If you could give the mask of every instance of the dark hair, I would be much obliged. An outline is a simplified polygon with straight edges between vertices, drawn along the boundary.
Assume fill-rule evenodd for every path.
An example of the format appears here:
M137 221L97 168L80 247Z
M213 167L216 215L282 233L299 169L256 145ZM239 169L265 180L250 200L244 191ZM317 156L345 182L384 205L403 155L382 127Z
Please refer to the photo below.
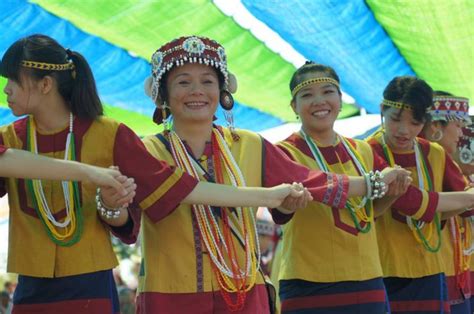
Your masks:
M433 91L433 96L454 96L454 95L448 92L439 90L435 90L437 91Z
M433 100L433 90L424 80L411 76L399 76L391 80L383 92L384 99L397 102L401 102L411 106L413 109L413 116L415 120L421 123L424 123L430 120L430 116L427 110L431 107ZM389 106L383 106L382 111L386 110ZM400 115L403 110L404 109L400 109Z
M169 70L161 77L158 92L158 96L159 100L168 102L168 98L167 81L169 74L172 70ZM212 66L208 66L214 70L218 78L219 90L223 90L224 88L225 79L224 76L221 71L217 69Z
M67 50L56 41L48 36L36 34L18 40L8 48L2 59L0 67L0 73L2 76L22 84L21 75L23 74L33 79L38 80L46 76L51 76L56 80L58 87L58 91L65 101L70 111L79 118L83 118L94 119L103 114L103 108L97 92L95 81L90 67L85 59L80 53ZM64 64L71 61L74 65L75 69L62 71L27 68L21 66L21 61L32 61L56 64Z
M317 72L321 72L325 74L329 77L335 79L340 84L340 79L335 71L332 67L320 64L315 63L312 61L306 61L304 65L297 69L294 73L290 81L289 86L291 92L294 88L303 81L303 78L305 74ZM341 93L338 87L339 95Z

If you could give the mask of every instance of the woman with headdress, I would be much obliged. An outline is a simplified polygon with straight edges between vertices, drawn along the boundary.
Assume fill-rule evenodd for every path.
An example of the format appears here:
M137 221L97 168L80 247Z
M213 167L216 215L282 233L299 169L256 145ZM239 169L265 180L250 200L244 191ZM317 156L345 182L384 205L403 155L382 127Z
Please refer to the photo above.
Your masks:
M165 131L143 139L150 152L201 180L240 186L250 185L271 186L285 182L302 182L315 199L338 207L345 203L347 196L366 194L367 187L393 181L402 170L388 170L385 177L379 176L367 182L364 178L328 174L318 171L311 171L292 162L277 148L254 133L233 128L231 111L234 102L231 94L236 88L236 79L228 72L225 50L220 44L207 38L192 36L175 39L161 47L152 55L152 77L146 81L146 90L157 106L153 121L159 124L165 122ZM260 253L257 238L254 210L249 208L231 208L182 205L173 211L164 211L159 215L143 215L142 224L143 241L142 246L143 261L141 270L138 303L139 313L154 313L161 311L172 313L268 313L270 309L263 275L259 269ZM214 116L219 102L225 110L229 127L213 125ZM289 200L287 205L293 209L306 202ZM272 211L277 220L284 209Z
M446 280L448 292L448 298L452 314L471 313L470 302L471 289L469 268L470 264L470 256L464 252L471 247L472 241L471 236L472 232L471 225L471 218L472 212L467 212L458 216L454 216L447 219L443 229L442 236L445 241L442 242L441 253L444 259ZM430 120L425 125L420 135L429 140L442 146L448 155L454 158L457 147L462 135L462 128L472 122L469 116L469 106L467 98L457 97L447 92L435 91L432 105L429 109ZM458 176L459 171L451 175Z

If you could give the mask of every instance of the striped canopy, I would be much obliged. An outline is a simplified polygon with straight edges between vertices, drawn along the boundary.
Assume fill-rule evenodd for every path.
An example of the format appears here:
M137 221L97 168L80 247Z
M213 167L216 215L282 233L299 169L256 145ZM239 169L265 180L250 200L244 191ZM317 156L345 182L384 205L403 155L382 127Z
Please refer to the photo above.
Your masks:
M288 83L295 69L307 59L332 66L340 76L342 89L346 93L345 102L355 102L355 106L346 103L340 117L354 115L360 107L377 114L383 89L394 76L410 74L424 78L433 88L473 99L474 93L474 31L473 22L474 0L445 1L323 0L244 0L240 1L176 0L35 0L31 1L7 0L0 2L0 56L17 39L31 34L44 33L56 39L64 46L82 53L91 64L98 86L100 96L106 107L106 114L126 123L141 135L156 133L159 129L150 119L155 106L143 92L143 82L150 73L149 57L158 47L175 37L194 34L214 38L226 48L230 70L237 76L239 83L234 112L236 126L257 131L268 129L295 120L295 116L289 106L290 98ZM3 93L0 97L0 125L11 122L14 118L6 105L6 98ZM5 78L0 78L1 88L6 84Z

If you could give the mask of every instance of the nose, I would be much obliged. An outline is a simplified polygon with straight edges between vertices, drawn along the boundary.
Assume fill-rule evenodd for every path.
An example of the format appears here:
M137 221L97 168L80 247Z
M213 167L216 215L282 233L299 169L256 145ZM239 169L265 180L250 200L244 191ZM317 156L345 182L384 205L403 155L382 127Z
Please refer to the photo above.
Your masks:
M398 132L400 135L404 135L408 133L408 128L404 123L400 123L398 127Z
M325 97L322 95L315 94L313 97L311 104L312 105L317 105L321 104L325 101Z
M203 93L201 86L201 84L197 83L192 83L191 86L191 94L194 95L202 95Z
M11 89L9 80L8 80L6 85L4 86L3 91L6 95L10 95L11 93Z

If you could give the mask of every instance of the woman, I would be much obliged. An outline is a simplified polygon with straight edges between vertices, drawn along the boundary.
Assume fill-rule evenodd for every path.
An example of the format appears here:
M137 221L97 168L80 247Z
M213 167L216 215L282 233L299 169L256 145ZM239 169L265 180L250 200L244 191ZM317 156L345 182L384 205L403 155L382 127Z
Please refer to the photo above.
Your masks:
M379 243L379 249L385 284L393 313L400 313L412 311L423 311L423 313L442 313L449 312L443 261L440 251L442 236L440 210L468 208L472 206L472 190L463 192L466 186L457 166L440 146L417 137L429 118L428 110L432 104L432 88L421 79L409 76L395 77L384 90L384 98L381 108L384 124L383 130L375 134L368 142L376 153L391 165L396 164L412 171L413 184L421 189L421 194L410 199L410 203L421 204L416 213L397 211L398 201L393 204L392 209L377 219L377 235ZM452 211L444 215L455 215L458 211ZM435 193L442 191L454 191L449 193Z
M160 125L165 119L165 126L171 113L173 120L172 127L159 134L144 139L145 144L151 153L184 170L200 180L242 186L248 185L269 186L285 182L301 181L317 201L324 201L336 208L344 203L347 196L367 194L367 186L371 188L384 182L389 183L404 171L398 170L387 170L384 179L379 175L367 179L328 174L309 170L292 162L275 147L252 132L213 125L214 115L219 102L227 111L228 119L233 103L231 92L236 90L236 79L228 73L224 47L209 38L191 36L176 39L160 47L152 57L152 78L147 80L145 89L157 106L153 120ZM226 313L230 311L242 313L268 313L270 309L262 273L259 268L260 252L256 235L254 210L247 208L217 208L183 205L175 210L158 217L143 216L143 259L138 300L139 313L155 313L160 310L172 313ZM274 218L283 214L280 210L273 210ZM291 200L285 204L292 208L298 208Z
M471 291L469 266L470 262L470 255L466 255L464 251L470 247L472 241L471 236L472 232L471 227L470 220L471 213L469 212L462 215L448 218L443 229L442 235L445 240L442 244L441 253L444 259L446 280L451 313L454 314L471 313L470 300ZM462 134L462 127L471 123L469 115L469 106L467 98L457 97L445 92L434 91L433 103L429 111L430 117L430 121L426 123L420 135L425 138L442 146L448 155L454 158L455 153Z

